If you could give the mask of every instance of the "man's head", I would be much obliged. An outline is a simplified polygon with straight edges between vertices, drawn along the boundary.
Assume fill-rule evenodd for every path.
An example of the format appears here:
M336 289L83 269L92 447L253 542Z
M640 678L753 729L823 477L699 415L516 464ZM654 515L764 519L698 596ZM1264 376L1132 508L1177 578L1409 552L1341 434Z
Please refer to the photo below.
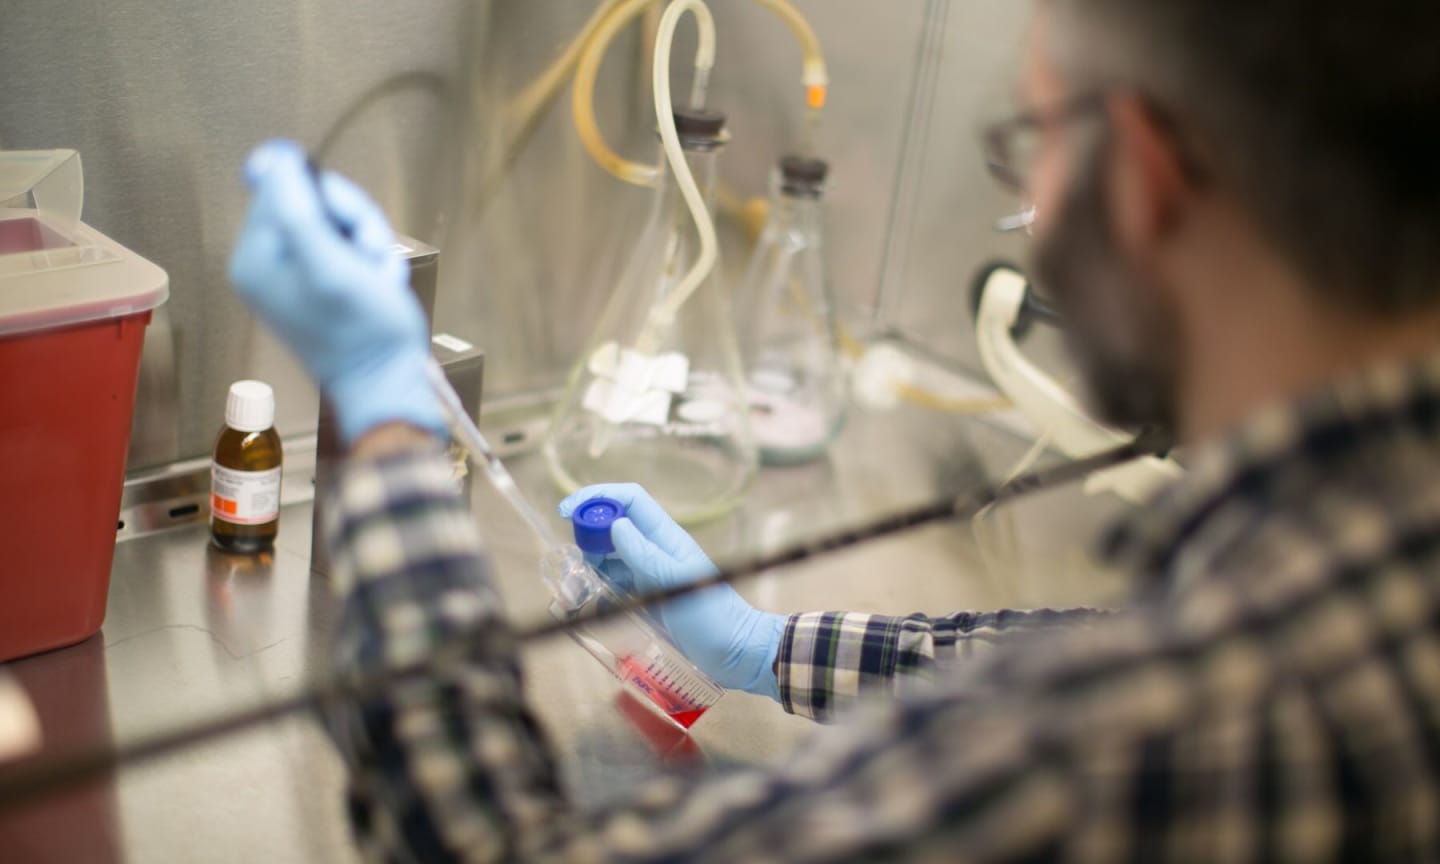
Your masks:
M1287 319L1264 322L1274 329L1321 321L1376 328L1440 311L1440 93L1440 4L1401 0L1041 0L1022 94L1034 151L1023 167L1026 190L1038 209L1036 277L1066 312L1068 332L1102 410L1115 422L1186 421L1189 384L1205 378L1204 364L1220 360L1228 320L1237 350L1246 350L1247 319L1281 310Z

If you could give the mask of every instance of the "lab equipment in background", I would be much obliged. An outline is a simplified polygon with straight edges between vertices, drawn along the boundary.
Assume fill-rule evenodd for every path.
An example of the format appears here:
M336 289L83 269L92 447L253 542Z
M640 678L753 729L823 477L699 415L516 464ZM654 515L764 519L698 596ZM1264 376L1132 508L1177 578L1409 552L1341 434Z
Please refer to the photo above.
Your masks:
M586 348L572 370L543 450L553 477L565 492L621 477L645 485L682 521L696 522L722 515L736 504L753 477L759 462L749 424L730 304L717 279L718 242L710 206L717 154L727 140L724 115L702 109L715 53L715 28L709 9L700 0L676 0L664 10L657 32L651 79L654 113L669 170L657 189L647 224ZM687 11L695 16L698 30L690 108L674 108L670 90L670 54L677 22Z
M495 488L529 527L542 549L540 572L552 597L550 612L558 621L567 622L609 606L619 606L622 602L587 562L582 548L595 555L615 551L608 532L614 521L624 515L623 507L612 501L591 501L577 510L571 521L578 545L562 543L552 533L546 520L535 511L469 415L437 364L432 364L428 374L456 434ZM604 628L579 627L570 631L573 638L614 676L683 730L692 726L725 692L720 686L689 662L667 637L639 612L631 612Z
M824 161L792 155L782 159L775 175L769 221L759 241L737 300L743 365L746 371L752 427L761 459L768 464L800 464L821 456L842 428L846 412L846 382L824 255L821 197L829 168Z
M223 551L244 554L258 554L272 549L278 533L283 454L281 439L274 427L275 398L273 389L262 381L244 380L232 384L227 399L225 425L217 439L212 460L211 503L211 541Z
M152 313L169 296L166 272L80 221L84 195L81 159L73 149L42 151L0 151L0 406L0 540L7 562L0 569L0 661L80 642L98 631L104 619L143 335Z
M594 109L594 92L601 63L617 34L640 14L657 4L658 0L610 0L594 13L577 38L551 68L524 91L510 108L524 120L536 115L557 92L571 63L575 69L572 97L572 118L578 136L595 163L619 180L641 186L657 186L665 172L665 166L634 162L615 153L601 135ZM802 54L801 84L804 90L806 111L800 150L807 153L812 149L820 115L827 101L829 80L827 67L818 38L809 23L788 0L755 0L774 14L794 33ZM523 122L518 122L522 130L527 128ZM701 74L708 76L708 66Z
M553 477L567 493L591 484L622 479L643 484L682 522L697 522L723 514L738 502L759 464L749 421L731 307L714 271L715 249L714 228L707 208L719 150L726 140L724 115L692 109L675 109L672 117L678 152L671 157L672 171L657 188L647 224L583 354L571 372L543 451ZM692 177L700 212L686 198L684 185Z
M976 290L976 336L981 360L994 383L1034 425L1041 435L1069 458L1083 459L1130 441L1131 435L1095 420L1071 393L1025 357L1016 341L1035 321L1058 322L1058 315L1034 295L1032 287L1021 271L999 264L982 271ZM1152 455L1090 475L1085 481L1085 492L1092 495L1110 491L1133 503L1145 505L1158 490L1183 476L1183 468L1170 456Z
M840 325L839 339L843 351L852 362L850 373L850 389L853 402L866 410L883 412L895 409L902 402L936 412L963 415L998 415L1013 409L1014 405L1004 393L985 388L977 391L971 381L957 377L914 353L913 347L887 340L863 344ZM1035 320L1052 320L1053 312L1032 302L1017 320L1014 336L1021 339ZM980 298L992 269L983 267L971 282L972 319L978 319ZM1026 427L1021 434L1030 434L1033 430Z
M573 80L571 104L572 120L579 139L596 164L616 178L636 185L655 186L664 172L664 166L635 162L618 155L606 142L600 130L594 107L596 82L603 61L618 34L633 21L659 5L661 0L603 0L559 56L506 106L500 127L511 131L500 146L488 152L489 158L469 208L482 214L567 82ZM788 0L756 0L757 4L773 13L791 30L802 52L801 84L804 90L806 110L802 149L810 150L828 94L829 76L816 31ZM721 197L721 206L743 223L756 226L753 236L764 221L765 198L742 201L733 191Z
M312 521L311 572L323 576L330 572L329 546L324 540L327 521L345 452L340 436L338 421L328 401L322 395L317 423L315 494ZM459 395L467 414L478 421L483 387L485 352L455 333L435 333L431 339L432 354ZM433 321L439 273L439 250L411 237L397 234L395 250L408 264L410 289L417 299L428 323ZM468 504L471 484L464 482L464 454L456 454L457 477Z

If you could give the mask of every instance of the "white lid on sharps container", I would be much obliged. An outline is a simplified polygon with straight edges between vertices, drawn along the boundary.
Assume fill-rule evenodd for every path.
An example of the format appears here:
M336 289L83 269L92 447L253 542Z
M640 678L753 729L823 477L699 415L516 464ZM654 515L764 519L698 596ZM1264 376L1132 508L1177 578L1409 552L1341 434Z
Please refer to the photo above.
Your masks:
M160 306L168 296L168 277L164 270L80 221L84 194L84 181L80 157L74 150L20 151L0 150L0 337L17 336L74 325L141 314Z
M275 413L274 390L266 383L254 380L243 380L232 383L228 395L225 416L226 426L244 432L258 432L266 430L273 426Z

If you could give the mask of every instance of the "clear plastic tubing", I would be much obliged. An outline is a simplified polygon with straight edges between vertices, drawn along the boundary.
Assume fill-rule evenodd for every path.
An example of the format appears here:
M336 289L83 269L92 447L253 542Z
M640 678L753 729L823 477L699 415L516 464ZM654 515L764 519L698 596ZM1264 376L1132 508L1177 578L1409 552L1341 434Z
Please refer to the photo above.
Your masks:
M548 525L521 492L508 470L493 450L478 427L464 410L462 402L437 362L432 359L427 367L427 375L450 421L453 431L457 434L475 462L483 470L493 486L522 518L546 549L559 545Z
M468 413L437 363L431 362L426 371L456 434L493 485L531 529L542 546L541 575L552 595L551 615L566 622L621 601L585 559L585 552L601 556L614 551L609 534L610 525L625 514L622 505L602 498L582 503L572 520L579 545L560 542L521 491ZM570 631L578 643L623 683L679 727L687 730L724 695L724 689L689 661L652 620L633 613L598 629L582 628Z

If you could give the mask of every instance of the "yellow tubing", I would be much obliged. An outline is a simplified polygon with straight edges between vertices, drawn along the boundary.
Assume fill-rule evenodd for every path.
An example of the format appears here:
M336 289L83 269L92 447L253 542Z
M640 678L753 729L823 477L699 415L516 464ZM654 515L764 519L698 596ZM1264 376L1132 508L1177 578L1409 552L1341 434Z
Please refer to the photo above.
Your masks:
M632 161L616 153L604 139L599 129L594 110L594 92L599 70L606 54L617 33L657 0L616 0L598 10L587 26L595 25L588 37L584 34L571 46L578 54L572 96L573 121L583 146L599 166L623 182L652 187L658 180L663 166ZM828 72L818 38L810 24L788 0L755 0L789 26L800 45L802 56L802 84L806 90L806 109L812 119L806 122L807 138L813 125L813 117L824 107L828 92Z
M612 14L625 0L603 0L596 8L577 35L554 62L511 101L508 112L513 123L523 125L549 105L574 72L582 52L602 22Z
M741 229L748 244L753 246L758 240L768 220L769 208L769 200L762 196L758 196L745 199L730 185L722 181L717 181L715 189L715 205L718 213L737 224Z
M987 414L1007 410L1013 407L1013 403L1004 396L972 398L959 398L943 396L909 384L897 384L896 390L901 399L917 406L944 413L959 414Z
M789 26L800 45L803 59L802 85L806 87L806 105L809 110L820 110L825 106L828 90L828 73L818 37L810 24L788 0L756 0L759 5L764 6L781 19Z
M572 77L581 52L600 24L623 0L601 0L579 32L556 60L517 94L505 107L500 128L504 137L500 146L493 153L487 152L480 179L470 205L478 214L488 204L539 124L542 115L553 104L560 92Z
M1004 396L969 398L958 398L935 393L913 384L897 382L894 389L901 400L914 405L943 413L960 414L987 414L1007 410L1014 407L1012 401ZM837 323L837 341L842 352L854 362L864 354L865 346L841 324Z
M541 113L549 106L573 72L575 85L572 97L572 111L577 132L588 153L605 170L623 181L646 186L654 185L661 167L628 160L613 151L604 140L595 118L593 99L596 78L604 57L616 34L639 14L655 7L661 0L603 0L558 58L512 100L507 108L507 129L520 130L513 135L517 141L526 137ZM812 116L824 106L828 87L827 71L818 38L809 23L787 0L756 0L790 27L801 47L803 61L802 82L806 89L806 109ZM755 221L760 198L747 202L750 210L747 221Z
M522 119L543 109L573 66L575 73L571 107L576 130L587 151L600 166L617 178L636 185L653 186L659 178L662 166L633 162L614 152L602 138L594 112L594 90L600 66L617 33L644 11L657 5L661 0L609 0L600 4L562 56L512 103L512 113ZM802 51L802 83L806 89L806 108L812 117L825 106L828 92L828 73L819 41L811 25L788 0L755 0L789 25ZM986 413L1011 407L1008 398L957 399L933 393L914 385L898 384L895 389L905 402L947 413ZM717 191L719 209L739 221L752 243L757 239L767 219L768 201L763 198L742 199L723 184ZM856 359L865 349L842 325L837 335L843 352Z
M605 141L599 129L594 110L594 91L599 68L618 31L658 0L621 0L598 25L580 52L572 92L572 115L578 136L589 155L606 171L624 182L645 186L655 186L661 171L660 166L631 161L617 154Z

